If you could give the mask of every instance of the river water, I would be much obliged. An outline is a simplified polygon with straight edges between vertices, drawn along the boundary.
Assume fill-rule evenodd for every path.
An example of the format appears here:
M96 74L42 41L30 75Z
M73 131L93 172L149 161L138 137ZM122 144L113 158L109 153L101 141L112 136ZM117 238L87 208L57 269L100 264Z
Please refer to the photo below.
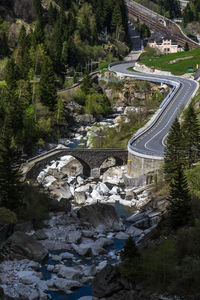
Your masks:
M48 293L51 297L52 300L77 300L82 297L87 296L91 296L92 300L92 292L91 285L86 285L74 291L72 294L68 295L62 292L58 291L49 290ZM87 148L87 140L86 136L87 132L83 130L83 131L78 133L78 136L75 130L75 137L69 140L62 139L58 142L65 145L71 148ZM73 253L81 263L86 265L97 264L102 261L106 260L110 264L114 264L118 261L115 259L108 259L106 254L93 258L87 258L77 257L77 254ZM124 220L124 222L125 226L130 226L125 221L125 220L135 212L134 208L123 206L117 202L115 204L115 209L119 217ZM47 265L54 265L57 263L51 259L51 255L50 255L48 259L41 268L40 270L42 273L45 280L51 279L56 275L47 271ZM121 240L113 239L114 244L106 248L107 253L113 254L117 251L121 250L125 246L125 241ZM115 114L107 116L101 120L104 124L106 123L110 126L114 125L113 119L118 116L123 112L120 112ZM68 261L65 265L73 267L73 261ZM51 254L60 254L64 251L57 251Z
M117 259L108 259L107 255L108 253L111 254L115 254L115 253L123 248L125 244L125 240L120 240L113 238L113 245L109 246L106 248L107 252L107 254L106 254L100 255L97 257L90 257L86 258L81 257L74 253L73 253L77 260L79 258L79 262L83 265L89 265L93 264L97 265L102 261L108 260L107 261L108 264L114 264L118 262ZM65 293L57 291L49 290L48 293L51 297L52 300L77 300L82 297L87 296L92 296L92 292L91 285L84 285L84 286L76 290L71 294L70 295L66 295ZM123 219L126 227L130 225L125 221L125 220L135 212L134 208L131 208L123 206L116 202L115 205L115 209L119 217ZM40 270L41 271L43 275L43 279L47 280L52 278L56 275L52 273L47 271L47 265L53 265L57 264L56 262L51 259L51 255L50 253L49 257ZM74 263L73 261L68 260L65 264L66 266L73 267ZM51 254L56 254L58 255L66 251L55 251Z

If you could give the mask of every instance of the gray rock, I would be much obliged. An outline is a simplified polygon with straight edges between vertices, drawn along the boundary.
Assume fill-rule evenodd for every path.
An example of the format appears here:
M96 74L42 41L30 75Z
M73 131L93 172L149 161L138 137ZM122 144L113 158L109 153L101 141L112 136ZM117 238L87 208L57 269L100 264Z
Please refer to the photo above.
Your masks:
M97 267L96 269L98 273L100 271L104 268L105 268L106 264L107 266L107 261L106 260L101 262L100 262Z
M74 258L74 255L73 254L68 252L65 252L60 254L62 260L65 260Z
M35 238L38 240L44 240L48 238L48 237L44 231L44 229L39 229L41 230L37 230L33 236Z
M102 247L101 247L97 244L93 243L95 244L92 244L90 248L91 248L91 252L93 256L99 256L101 254L106 254L106 250Z
M72 247L77 253L78 254L81 256L87 256L91 254L91 245L83 244L78 245L72 244Z
M82 275L80 270L79 268L77 269L73 267L67 267L63 265L56 265L56 267L54 271L57 272L58 276L61 277L66 278L64 279L76 280L80 280Z
M49 272L53 272L54 268L54 265L48 265L47 268L48 273Z
M62 260L61 256L57 255L52 255L52 257L51 257L53 261L58 262L60 262Z
M82 234L81 231L76 231L77 230L73 231L69 231L67 234L66 239L67 237L67 242L70 243L78 243L81 239Z
M66 182L64 182L60 188L59 190L63 197L64 198L68 200L71 200L73 198L72 193L71 193L69 184Z
M67 294L71 293L71 289L77 288L81 287L81 283L75 280L71 280L62 278L53 278L55 279L48 280L47 283L48 287L53 288L51 287L56 287L57 289L66 293Z
M86 201L86 195L85 191L80 190L80 192L77 188L74 193L74 199L75 203L80 204L84 204Z
M123 289L123 286L119 280L120 276L121 277L119 272L118 272L116 268L115 268L111 265L106 265L106 267L99 272L96 276L92 283L92 286L93 296L101 298L106 297L118 292Z
M127 233L123 232L120 232L116 234L115 238L120 240L124 240L128 239L129 235Z
M140 236L143 232L143 230L141 230L138 228L132 225L126 230L126 232L127 234L133 236L131 237L136 237Z
M84 237L88 237L89 238L94 236L94 231L92 230L83 230L82 233Z
M88 277L91 276L95 276L96 274L96 266L94 265L86 265L88 266L83 265L82 268L82 274L83 272L84 276Z
M114 243L112 239L108 238L107 238L101 237L103 238L99 238L99 239L95 241L95 245L96 245L102 248L112 245L114 244L112 243Z
M42 261L48 254L48 252L41 243L37 241L33 238L24 233L20 232L16 232L12 235L11 235L3 245L2 250L3 254L4 254L12 260L13 259L21 259L26 258L37 261Z
M86 114L80 115L80 114L76 116L76 122L80 123L84 125L89 125L95 122L95 118L90 114Z
M123 228L123 224L122 223L119 219L113 206L104 204L98 204L100 203L91 205L81 207L77 213L77 215L80 219L89 223L93 226L96 227L103 224L107 229L108 230L117 227L118 229L119 230Z

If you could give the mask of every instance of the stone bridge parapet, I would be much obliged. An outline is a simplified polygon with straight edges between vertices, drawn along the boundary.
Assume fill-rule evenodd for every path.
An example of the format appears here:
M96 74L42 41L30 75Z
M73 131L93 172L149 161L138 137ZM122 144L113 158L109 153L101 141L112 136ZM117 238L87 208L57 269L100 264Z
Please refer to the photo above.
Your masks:
M83 167L83 174L88 177L89 176L94 176L94 173L98 178L98 169L100 174L100 167L104 161L111 157L115 158L116 165L123 165L127 164L128 154L128 150L118 149L72 149L57 149L50 151L38 156L28 160L23 164L21 168L24 175L27 179L36 179L41 170L53 160L57 160L61 157L66 155L70 155L77 159L81 163Z

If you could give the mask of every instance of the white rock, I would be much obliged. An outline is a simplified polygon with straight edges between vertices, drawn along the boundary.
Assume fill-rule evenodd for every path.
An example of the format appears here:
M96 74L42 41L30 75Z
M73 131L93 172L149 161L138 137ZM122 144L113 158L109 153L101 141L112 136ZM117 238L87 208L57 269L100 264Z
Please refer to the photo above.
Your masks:
M83 177L79 175L79 177L78 175L76 179L78 184L83 184L84 182L84 178Z
M48 273L49 272L53 272L54 268L54 265L48 265L47 268Z
M60 254L62 260L65 260L74 258L74 255L73 254L68 252L65 252Z
M48 287L55 287L60 290L68 294L72 292L70 290L73 288L77 288L81 287L81 283L79 281L66 279L62 278L53 278L55 279L48 280L47 283Z
M115 238L120 240L124 240L128 239L129 235L128 234L123 232L120 232L116 234Z
M93 190L91 194L91 197L95 200L102 200L105 198L101 195L100 194L97 190Z
M61 162L62 161L65 161L66 163L72 160L73 158L74 160L73 156L69 155L67 155L60 157Z
M113 187L110 191L111 194L116 195L120 192L120 190L118 186L113 186Z
M43 185L46 187L49 187L52 183L56 181L56 178L54 176L48 175L50 176L46 176L43 181Z
M129 201L122 199L120 200L120 204L126 206L130 207L134 206L133 202L131 201Z
M98 191L104 193L102 194L107 195L110 191L106 184L102 182L98 185Z
M96 269L98 272L102 270L107 264L107 263L106 259L105 261L100 262L96 268Z
M99 201L97 200L96 200L90 197L87 197L87 199L85 203L85 204L90 205L95 204Z
M43 183L44 180L47 175L47 174L44 170L40 172L37 178L37 180L39 183Z
M79 231L76 230L75 231L71 231L67 232L67 236L66 236L68 243L76 243L80 241L82 235L81 231L77 230Z
M52 260L58 262L60 262L62 260L61 256L57 255L52 255Z
M108 200L111 204L112 200L114 203L117 201L121 202L122 200L121 196L119 195L113 194L115 195L111 195L108 199Z

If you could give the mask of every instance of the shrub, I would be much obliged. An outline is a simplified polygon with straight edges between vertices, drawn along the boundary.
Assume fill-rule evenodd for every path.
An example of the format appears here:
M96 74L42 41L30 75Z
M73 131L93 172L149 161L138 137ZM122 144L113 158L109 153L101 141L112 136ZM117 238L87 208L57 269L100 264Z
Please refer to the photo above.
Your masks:
M0 225L7 224L12 224L17 222L17 217L15 213L8 209L4 207L0 207Z

